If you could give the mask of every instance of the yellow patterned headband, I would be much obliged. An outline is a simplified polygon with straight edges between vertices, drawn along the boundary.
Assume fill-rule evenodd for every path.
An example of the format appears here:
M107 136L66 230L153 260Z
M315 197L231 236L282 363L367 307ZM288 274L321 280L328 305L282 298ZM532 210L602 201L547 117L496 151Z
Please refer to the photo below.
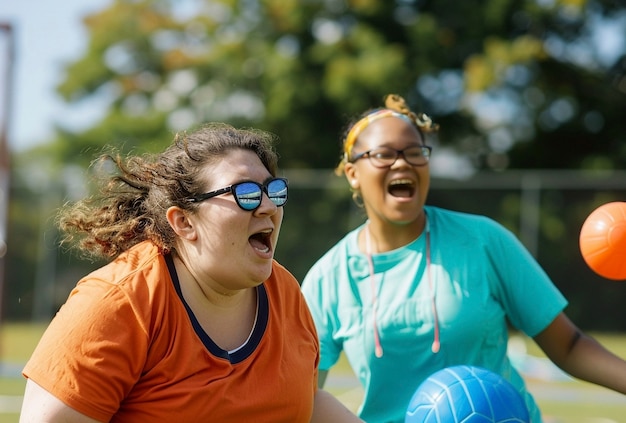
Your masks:
M408 116L388 109L378 109L367 115L354 124L348 133L348 134L344 143L344 152L347 158L350 158L352 149L357 138L363 130L376 120L387 117L397 117L405 120L410 123L412 123Z
M379 119L387 117L397 117L403 119L416 126L420 131L427 132L432 132L438 130L438 125L434 124L430 118L425 114L416 114L409 109L405 101L401 96L394 94L390 94L385 97L385 108L375 110L356 122L349 131L344 143L344 162L349 160L352 149L358 137L363 130L373 122Z

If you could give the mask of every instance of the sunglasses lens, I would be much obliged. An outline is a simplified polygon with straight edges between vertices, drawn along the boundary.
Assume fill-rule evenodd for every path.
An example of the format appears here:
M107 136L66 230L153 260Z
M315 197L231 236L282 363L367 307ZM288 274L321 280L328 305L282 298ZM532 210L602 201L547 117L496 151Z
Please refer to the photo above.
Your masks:
M265 188L253 182L243 182L233 186L233 191L238 205L243 209L249 211L254 211L261 205L263 192L265 189L269 198L278 207L283 206L287 201L287 184L285 180L279 179L274 179L269 182Z
M287 182L281 179L276 179L271 181L270 181L267 187L268 196L273 203L277 206L283 206L287 201L288 195Z
M262 191L260 187L256 184L251 182L246 182L238 184L234 188L234 193L238 203L241 208L245 210L251 211L256 209L260 205L262 198Z

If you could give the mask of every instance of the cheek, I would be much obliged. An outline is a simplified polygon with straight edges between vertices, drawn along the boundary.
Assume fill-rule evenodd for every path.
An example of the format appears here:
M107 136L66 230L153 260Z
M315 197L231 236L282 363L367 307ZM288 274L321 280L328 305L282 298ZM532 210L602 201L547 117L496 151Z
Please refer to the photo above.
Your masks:
M274 233L276 238L277 238L281 228L284 215L285 211L284 212L284 207L279 207L276 212L271 218L272 221L274 225Z
M428 167L425 167L420 169L418 173L420 190L424 193L424 195L428 192L430 184L430 175Z
M248 221L243 213L234 213L224 210L218 210L216 207L216 213L206 215L206 223L203 225L202 230L207 242L212 243L219 240L219 244L228 245L233 244L232 240L238 236L239 231L245 230L248 226Z
M281 225L284 215L285 211L284 207L279 207L278 206L277 211L272 218L275 224L277 225Z
M362 195L371 199L382 197L386 192L385 177L385 173L370 173L366 175L362 175L359 181L359 185Z

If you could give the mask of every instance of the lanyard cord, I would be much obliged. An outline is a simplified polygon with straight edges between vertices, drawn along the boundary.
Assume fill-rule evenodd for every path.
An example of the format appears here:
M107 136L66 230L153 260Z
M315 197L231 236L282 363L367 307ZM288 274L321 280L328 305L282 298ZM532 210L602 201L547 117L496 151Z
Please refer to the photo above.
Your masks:
M440 349L440 336L439 329L438 314L436 304L436 291L433 280L431 272L431 253L430 249L431 245L430 240L430 231L427 223L426 232L426 248L427 270L427 276L429 285L429 289L431 294L431 302L434 324L434 339L430 350L434 353L438 353Z
M368 224L365 228L366 246L366 254L368 262L372 300L372 314L375 349L375 356L380 359L383 355L383 350L379 334L377 323L378 296L376 288L374 268L372 254L371 238ZM427 276L429 288L431 296L431 302L434 324L434 338L431 349L433 353L438 353L440 349L440 340L438 316L436 305L436 290L434 286L431 271L430 231L428 223L426 225L426 256Z
M374 269L372 256L371 241L369 227L369 222L365 229L367 257L369 269L372 300L372 305L373 327L375 346L375 354L377 358L381 358L383 355L383 351L379 336L377 325L377 318L378 298L375 281Z

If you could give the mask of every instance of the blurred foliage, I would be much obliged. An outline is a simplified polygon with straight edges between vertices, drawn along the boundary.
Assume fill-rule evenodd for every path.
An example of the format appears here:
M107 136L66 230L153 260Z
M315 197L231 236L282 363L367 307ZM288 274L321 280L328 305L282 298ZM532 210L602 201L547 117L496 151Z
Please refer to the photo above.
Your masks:
M283 168L329 168L337 162L340 135L348 119L371 107L379 107L384 94L394 92L404 95L415 108L431 114L443 127L438 142L471 159L472 169L541 168L587 168L597 166L624 168L626 161L621 113L626 102L625 6L618 2L595 0L488 0L478 7L472 2L413 0L310 0L306 1L264 0L117 0L100 12L84 18L90 39L84 56L69 64L59 92L68 102L78 104L94 96L107 98L109 105L100 121L82 132L60 127L57 140L48 146L60 161L86 163L88 150L115 143L142 150L160 149L171 140L173 132L188 129L208 121L227 121L238 126L256 126L276 133L283 139L280 148ZM607 58L604 27L616 26L617 45Z
M237 126L253 126L279 134L280 167L287 170L331 169L339 158L341 134L350 119L370 108L380 106L385 93L401 93L415 110L426 111L443 129L429 141L435 148L431 167L434 177L458 179L480 172L492 172L495 179L510 169L548 169L609 170L626 168L626 147L623 115L626 104L626 4L616 0L487 0L480 3L442 0L114 0L108 7L83 19L89 38L83 56L68 64L58 92L74 108L89 107L94 97L105 103L100 116L85 129L59 125L54 141L26 153L16 172L11 213L9 275L8 298L32 298L41 248L39 239L52 227L41 199L57 204L83 195L88 165L107 144L129 152L161 151L178 131L190 129L209 121L225 121ZM294 182L277 257L300 278L318 256L363 218L351 203L349 190L329 171L325 187L306 188L307 181ZM564 217L565 200L553 204L542 199L541 239L547 255L539 260L563 279L575 279L562 265L576 252L558 247L577 231L576 223L592 208L579 206L575 215ZM451 208L488 214L515 230L522 207L517 191L478 200L460 189L449 201L437 200L446 193L432 192L431 200ZM64 252L54 252L56 279L68 280L82 268ZM33 305L6 308L12 316L27 316ZM597 196L583 200L597 205Z

